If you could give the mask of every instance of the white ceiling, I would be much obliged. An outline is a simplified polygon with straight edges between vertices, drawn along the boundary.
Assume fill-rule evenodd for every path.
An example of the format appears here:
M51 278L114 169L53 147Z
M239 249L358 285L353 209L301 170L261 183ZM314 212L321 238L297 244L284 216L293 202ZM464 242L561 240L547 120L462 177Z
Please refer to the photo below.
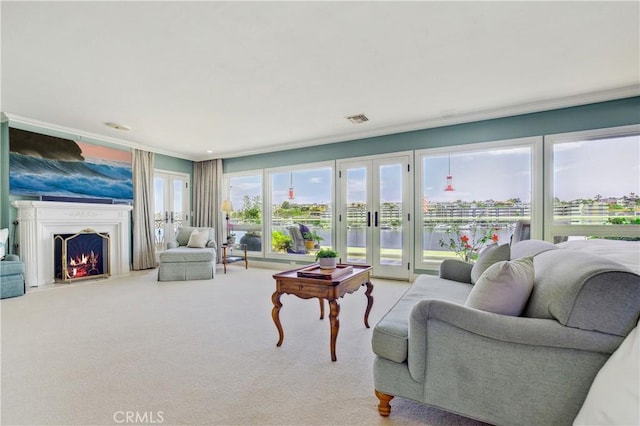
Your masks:
M2 77L1 109L12 120L46 125L59 129L193 160L229 157L345 140L636 95L640 94L640 2L628 2L148 2L2 2ZM364 112L371 121L354 125L343 117ZM131 126L129 133L109 128L103 124L110 121Z

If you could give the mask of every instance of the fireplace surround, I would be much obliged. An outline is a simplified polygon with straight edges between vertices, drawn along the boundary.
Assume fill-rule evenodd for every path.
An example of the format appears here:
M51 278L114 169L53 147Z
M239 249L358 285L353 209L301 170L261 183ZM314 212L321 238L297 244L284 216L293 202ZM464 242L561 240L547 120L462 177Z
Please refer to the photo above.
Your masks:
M54 246L54 234L74 234L88 228L110 236L110 243L108 249L111 276L128 274L130 270L130 212L133 206L125 205L17 200L12 202L12 206L18 209L18 234L19 254L25 265L25 280L27 288L55 283Z

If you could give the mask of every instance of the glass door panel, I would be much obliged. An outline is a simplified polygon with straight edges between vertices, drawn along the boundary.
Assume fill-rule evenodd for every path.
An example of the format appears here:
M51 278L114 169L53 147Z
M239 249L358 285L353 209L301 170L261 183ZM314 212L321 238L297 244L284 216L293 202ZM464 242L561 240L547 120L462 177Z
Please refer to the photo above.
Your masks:
M178 228L182 226L189 226L189 212L190 199L188 189L189 175L161 172L154 172L154 194L155 204L154 213L154 231L156 252L163 251L166 247L166 242L174 240Z
M353 166L355 167L345 169L346 181L346 229L347 241L345 253L347 263L367 264L367 243L370 239L368 236L368 223L370 227L371 216L367 194L368 167Z
M183 225L183 223L187 217L186 213L189 206L185 207L184 200L187 196L186 191L188 185L185 178L178 176L173 176L171 178L173 187L172 196L172 206L170 220L173 225L174 236L177 232L177 229Z
M166 199L168 196L168 189L166 186L166 180L162 177L155 175L154 180L154 236L156 252L164 250L165 246L165 233L166 235L165 226L169 222L168 213L168 209L165 208L166 204Z
M377 230L379 264L383 265L398 266L403 264L402 254L404 234L403 229L402 201L403 187L403 164L395 163L397 164L380 165L378 170L379 182L378 203L379 227L373 228Z
M371 265L375 276L405 279L409 279L410 240L410 227L406 224L410 210L410 196L406 191L410 187L409 154L390 157L380 157L362 160L339 162L340 195L339 200L342 204L339 209L339 252L343 254L342 262L366 264Z

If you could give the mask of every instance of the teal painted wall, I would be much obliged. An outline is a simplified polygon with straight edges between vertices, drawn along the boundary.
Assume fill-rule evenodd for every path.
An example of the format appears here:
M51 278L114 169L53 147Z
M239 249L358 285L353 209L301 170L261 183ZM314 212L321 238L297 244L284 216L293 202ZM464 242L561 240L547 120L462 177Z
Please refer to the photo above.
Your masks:
M343 142L242 157L225 159L223 163L224 172L233 172L354 157L437 147L493 141L517 138L613 127L640 123L640 96L624 99L567 108L435 128Z
M160 154L155 154L154 159L154 165L155 169L190 174L192 177L193 167L193 162L191 161L168 156Z

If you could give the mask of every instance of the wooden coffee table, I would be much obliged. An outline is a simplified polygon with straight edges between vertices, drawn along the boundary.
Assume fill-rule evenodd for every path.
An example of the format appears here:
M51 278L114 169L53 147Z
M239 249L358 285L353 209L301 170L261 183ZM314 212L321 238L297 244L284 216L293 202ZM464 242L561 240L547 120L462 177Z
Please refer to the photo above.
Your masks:
M370 280L371 267L366 265L349 265L341 264L336 270L335 277L315 278L313 273L306 274L305 271L314 271L308 266L272 275L276 281L276 290L272 296L273 307L272 312L272 317L279 334L278 347L282 345L284 338L284 332L280 321L279 314L282 304L279 297L283 294L292 294L304 299L318 298L320 305L320 319L324 319L324 299L328 300L330 309L329 316L331 330L330 347L332 361L336 361L336 341L339 329L339 316L340 308L338 300L346 294L353 293L362 286L366 286L367 305L364 316L365 327L369 329L368 318L373 302L373 285ZM299 277L299 272L308 275Z

